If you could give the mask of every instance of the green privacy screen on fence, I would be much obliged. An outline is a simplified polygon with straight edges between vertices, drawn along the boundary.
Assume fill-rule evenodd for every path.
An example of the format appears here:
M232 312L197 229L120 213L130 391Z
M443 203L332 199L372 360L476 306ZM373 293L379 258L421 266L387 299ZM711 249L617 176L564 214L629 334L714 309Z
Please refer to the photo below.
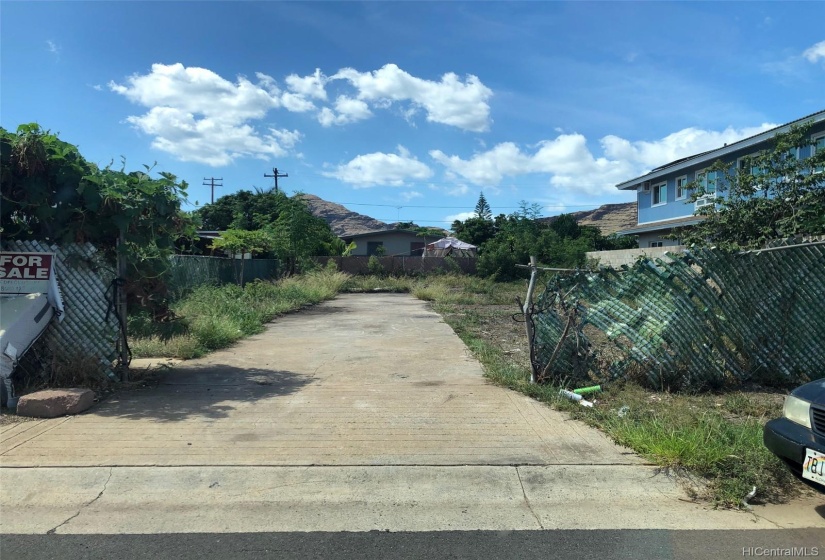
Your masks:
M536 304L532 318L535 326L533 360L540 379L574 383L601 381L637 375L656 388L683 389L707 389L749 381L771 384L795 383L825 377L825 246L821 242L783 246L760 252L734 253L698 248L667 256L667 260L642 258L631 267L554 277Z
M171 258L171 264L168 274L168 285L174 297L180 297L198 286L206 284L216 285L236 282L240 267L239 259L234 259L222 257L176 255ZM244 284L259 279L267 280L276 278L278 271L278 261L273 259L246 259L243 268Z

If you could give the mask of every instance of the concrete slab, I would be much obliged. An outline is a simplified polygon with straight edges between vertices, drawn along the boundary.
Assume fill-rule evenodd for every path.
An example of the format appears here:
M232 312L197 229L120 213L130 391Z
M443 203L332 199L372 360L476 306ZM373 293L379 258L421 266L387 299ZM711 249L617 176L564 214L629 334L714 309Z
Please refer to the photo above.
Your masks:
M379 465L487 465L642 464L634 454L611 443L603 434L520 394L486 383L481 367L448 325L422 301L400 294L353 294L277 320L263 333L207 357L180 364L170 371L159 388L124 392L90 411L55 425L13 434L0 431L0 465L14 466Z
M715 510L682 501L672 482L649 466L581 466L507 467L485 466L441 467L168 467L0 469L2 480L0 531L5 534L128 534L386 530L397 531L674 528L683 529L761 529L783 527L825 527L814 502L775 507L770 518L757 506L755 514ZM781 524L792 510L793 525Z

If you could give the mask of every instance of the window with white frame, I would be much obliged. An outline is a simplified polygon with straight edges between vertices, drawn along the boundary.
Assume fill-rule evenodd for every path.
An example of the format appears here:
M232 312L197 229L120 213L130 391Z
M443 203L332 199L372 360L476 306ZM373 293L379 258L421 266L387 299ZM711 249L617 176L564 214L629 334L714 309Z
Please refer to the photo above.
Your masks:
M663 247L663 242L661 241L653 241L649 242L649 248Z
M707 195L715 195L716 191L717 176L718 172L705 169L706 170L697 171L696 176L696 181L697 186L704 190Z
M661 183L652 186L652 206L657 206L666 204L667 198L667 183Z
M675 188L676 200L684 200L687 196L687 190L686 186L688 182L687 179L687 175L680 177L676 178L675 183Z

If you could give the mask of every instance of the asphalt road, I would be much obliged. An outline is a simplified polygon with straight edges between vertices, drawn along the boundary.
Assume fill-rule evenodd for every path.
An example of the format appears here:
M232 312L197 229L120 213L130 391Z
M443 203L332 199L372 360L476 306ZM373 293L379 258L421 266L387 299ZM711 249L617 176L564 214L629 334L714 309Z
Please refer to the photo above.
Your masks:
M505 558L532 559L566 558L604 560L734 559L769 557L825 557L825 529L741 531L593 530L401 532L397 533L367 532L343 532L128 535L4 535L0 541L0 554L5 559L25 560L32 559L151 559L200 560L214 558L237 560L270 558L287 559L333 558L337 560Z

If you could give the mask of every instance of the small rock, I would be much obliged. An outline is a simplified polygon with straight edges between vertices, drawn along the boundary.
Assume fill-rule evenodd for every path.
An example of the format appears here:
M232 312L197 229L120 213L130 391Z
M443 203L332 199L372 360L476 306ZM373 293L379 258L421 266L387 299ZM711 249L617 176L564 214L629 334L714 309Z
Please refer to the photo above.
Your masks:
M23 416L42 418L51 418L81 413L91 407L94 402L95 396L94 392L88 389L74 388L72 389L53 389L40 391L20 397L16 411L18 415Z

